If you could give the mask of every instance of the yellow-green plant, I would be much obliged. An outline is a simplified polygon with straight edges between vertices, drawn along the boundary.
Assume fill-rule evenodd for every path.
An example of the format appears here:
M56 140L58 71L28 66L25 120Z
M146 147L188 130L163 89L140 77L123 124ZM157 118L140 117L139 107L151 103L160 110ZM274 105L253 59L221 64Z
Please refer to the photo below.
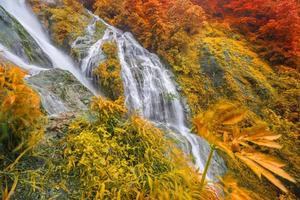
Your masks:
M71 124L69 132L65 142L64 157L67 163L62 167L66 173L74 177L72 182L75 186L76 196L85 199L165 199L218 199L215 192L208 186L201 190L198 186L200 182L200 176L194 168L188 165L188 161L180 150L176 148L173 144L166 139L161 131L145 120L136 116L126 117L126 110L124 106L124 101L120 98L114 102L100 98L95 98L91 107L96 117L93 123L83 120L78 120Z
M273 174L277 175L292 182L296 182L294 178L292 177L282 169L286 165L269 155L259 152L257 146L269 147L270 148L280 149L282 147L275 140L279 139L281 135L272 133L268 128L266 124L259 122L250 126L242 125L246 118L248 112L244 108L229 102L221 101L215 105L212 109L195 117L193 121L198 134L208 140L211 145L211 155L216 147L227 154L232 158L237 158L245 164L260 178L263 176L284 192L287 193L288 191L284 185ZM210 160L209 159L206 167L208 168ZM205 177L205 172L202 177Z
M50 5L46 2L38 0L29 0L34 12L35 12L44 24L50 31L53 37L54 41L63 46L69 47L74 40L79 36L83 34L88 23L89 19L85 12L83 5L77 0L63 0L55 7Z

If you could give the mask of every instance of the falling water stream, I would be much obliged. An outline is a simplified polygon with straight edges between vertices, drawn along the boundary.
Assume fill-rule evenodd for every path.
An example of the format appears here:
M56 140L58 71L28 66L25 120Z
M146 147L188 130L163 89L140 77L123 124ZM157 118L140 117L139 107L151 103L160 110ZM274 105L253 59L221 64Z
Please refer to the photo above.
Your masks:
M138 113L168 131L172 137L176 139L179 145L187 155L191 155L194 159L194 163L197 168L202 171L209 152L209 146L207 142L201 138L191 133L186 121L186 112L172 74L162 63L157 55L151 53L142 47L134 38L131 33L125 33L107 24L97 16L93 16L92 21L86 30L86 35L77 39L72 46L84 52L84 56L80 60L80 68L74 64L71 58L53 45L38 20L27 5L24 0L0 0L0 5L21 24L37 43L44 52L50 59L54 68L58 68L69 71L84 85L95 94L99 94L98 93L91 80L94 76L92 72L95 67L105 60L105 56L101 48L106 41L115 41L118 47L118 55L120 63L122 67L122 77L125 90L126 104L129 109ZM42 70L46 70L44 66L37 66L27 62L21 58L9 51L4 45L0 44L0 54L4 57L17 65L30 71L33 73L37 73ZM223 160L215 153L213 161L208 174L209 179L213 180L225 171L225 165ZM105 32L102 38L95 38L96 27L96 23L100 23L105 24L106 28ZM58 112L57 108L64 109L62 105L50 96L45 99L49 99L49 105L54 112ZM47 96L48 94L41 93L41 95Z
M186 122L186 114L181 97L174 82L172 73L168 70L164 66L157 55L151 53L140 45L130 33L125 33L107 24L96 15L93 20L86 30L86 35L77 39L73 44L73 48L80 48L86 46L81 43L88 44L89 48L86 51L85 56L81 61L81 67L82 73L88 76L92 76L93 69L98 66L105 58L101 48L104 43L108 41L116 42L118 49L118 56L122 69L121 73L124 85L126 101L127 107L131 110L139 113L144 117L163 127L169 131L172 137L179 141L179 146L183 149L185 153L192 156L196 167L201 171L204 169L205 162L209 153L209 144L201 138L191 133ZM208 174L209 179L215 180L215 177L224 172L224 165L223 161L218 155L214 155L214 160ZM93 42L96 29L96 23L101 23L107 26L106 30L102 38Z
M54 46L51 42L49 37L36 17L32 12L29 6L27 5L25 0L0 0L0 5L21 24L25 29L33 38L44 52L50 59L52 63L54 68L59 68L70 72L85 86L95 94L98 94L97 90L89 80L83 76L75 65L71 58L66 54ZM36 71L45 69L45 66L35 66L27 63L21 58L16 58L17 56L7 50L4 46L0 44L0 51L3 51L2 55L7 59L23 68L27 70L36 72Z

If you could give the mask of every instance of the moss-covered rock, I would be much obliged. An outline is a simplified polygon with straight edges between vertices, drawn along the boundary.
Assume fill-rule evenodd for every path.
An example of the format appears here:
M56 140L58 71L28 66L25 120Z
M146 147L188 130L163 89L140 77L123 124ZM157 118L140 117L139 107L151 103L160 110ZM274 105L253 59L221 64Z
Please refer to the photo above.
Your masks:
M300 153L297 131L299 134L299 102L300 98L299 94L299 74L294 70L285 67L281 67L277 70L272 69L268 63L264 62L254 50L252 50L250 45L235 35L226 34L214 31L202 37L199 41L200 79L206 91L198 92L197 96L203 99L203 102L198 102L205 111L207 106L212 104L221 99L227 99L237 101L242 105L247 107L253 112L251 116L252 120L263 120L267 122L271 130L282 135L280 143L284 147L280 150L268 150L263 148L262 150L271 154L287 164L285 168L299 183L299 161L297 161ZM264 179L260 180L244 165L223 155L226 160L229 172L237 178L240 185L247 188L268 199L273 199L280 196L279 190ZM294 199L300 184L284 182L292 193L289 198ZM201 112L201 110L196 111Z
M71 47L71 56L76 60L79 62L80 60L82 61L87 55L88 50L92 47L91 46L95 44L98 40L102 39L103 36L107 27L102 21L94 21L96 22L91 21L93 22L87 26L89 27L85 28L85 35L83 36L79 36L73 43Z
M201 40L200 47L201 45L200 54L200 70L207 80L207 86L212 88L218 95L232 99L237 99L240 101L246 101L248 100L256 102L272 97L274 94L274 90L271 86L267 78L273 74L272 69L265 63L253 52L249 49L246 46L243 42L224 37L206 37Z

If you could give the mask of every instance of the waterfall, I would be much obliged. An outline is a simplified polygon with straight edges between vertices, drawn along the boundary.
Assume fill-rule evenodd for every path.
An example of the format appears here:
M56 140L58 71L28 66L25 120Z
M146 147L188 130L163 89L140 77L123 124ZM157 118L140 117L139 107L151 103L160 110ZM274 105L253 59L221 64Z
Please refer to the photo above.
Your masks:
M192 134L187 126L185 109L181 97L173 80L173 76L171 72L167 70L160 60L158 56L148 51L139 44L130 33L125 33L107 24L95 15L94 18L86 31L86 35L77 39L72 46L78 49L83 48L82 41L90 46L86 51L85 56L81 61L81 69L84 74L92 77L92 71L106 58L101 49L102 44L108 41L115 41L118 47L118 56L122 68L121 73L124 85L125 93L125 102L130 111L134 111L158 125L169 131L172 137L178 140L180 146L187 155L191 155L194 159L195 166L202 172L210 149L209 145L206 141L194 134ZM208 174L209 179L214 180L225 171L225 165L223 161L216 153ZM107 27L103 37L95 40L93 37L96 27L96 23L104 23Z
M196 135L191 133L186 121L186 114L181 96L180 96L172 74L162 63L157 55L151 53L142 47L134 38L130 33L125 33L107 24L102 20L95 16L86 31L86 35L77 39L72 46L84 52L80 62L80 67L76 66L71 58L52 44L50 39L33 13L30 8L26 5L25 0L1 0L0 5L23 26L45 54L49 57L53 67L69 71L84 85L91 90L94 94L99 94L92 82L93 76L93 69L105 60L105 56L101 49L104 42L109 41L115 41L118 47L118 55L122 69L122 76L125 92L126 104L130 111L134 111L166 130L170 136L176 139L179 145L187 155L191 155L194 159L194 163L197 168L202 171L209 152L209 146L207 142ZM4 44L0 44L0 54L5 58L34 74L42 70L47 70L45 66L38 66L28 62L23 58L14 54ZM50 113L54 113L67 110L58 98L41 90L42 102L48 106ZM224 172L225 169L223 160L215 153L213 161L208 174L209 179L213 180ZM96 23L100 23L105 24L106 28L104 35L100 38L95 38Z
M49 37L44 30L42 26L36 17L32 12L31 8L26 4L25 0L0 0L0 5L23 26L28 33L35 41L44 52L50 59L52 63L54 68L59 68L70 72L85 86L91 91L95 94L99 94L99 93L92 83L92 81L88 79L80 73L80 71L69 56L62 51L55 47L52 43ZM4 44L0 45L0 53L3 57L21 67L27 70L31 73L35 73L40 70L43 70L48 67L42 66L36 66L26 62L23 58L19 58L7 49Z

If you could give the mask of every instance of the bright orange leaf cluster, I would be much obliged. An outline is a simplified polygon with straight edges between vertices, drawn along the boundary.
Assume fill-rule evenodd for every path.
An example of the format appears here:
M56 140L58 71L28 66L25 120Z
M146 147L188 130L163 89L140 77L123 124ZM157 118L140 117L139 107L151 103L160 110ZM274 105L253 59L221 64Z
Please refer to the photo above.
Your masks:
M38 123L42 116L42 113L40 109L40 99L38 95L29 87L25 83L23 79L25 75L23 71L16 67L8 66L4 66L0 64L0 131L0 142L7 141L9 147L14 148L18 143L23 142L29 138L33 130L41 123Z

